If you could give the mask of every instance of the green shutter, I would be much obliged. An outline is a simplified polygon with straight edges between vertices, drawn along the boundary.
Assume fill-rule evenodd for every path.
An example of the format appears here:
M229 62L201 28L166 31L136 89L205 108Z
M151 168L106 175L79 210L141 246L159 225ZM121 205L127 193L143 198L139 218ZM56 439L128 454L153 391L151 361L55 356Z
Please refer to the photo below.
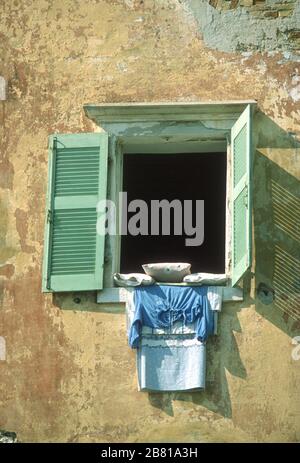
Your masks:
M236 285L251 265L252 228L251 217L251 108L249 104L232 128L231 133L232 169L232 285Z
M98 234L96 228L98 215L97 210L98 201L106 198L107 168L107 133L83 133L82 134L54 135L49 138L49 163L47 209L45 235L43 273L43 291L68 291L101 289L103 280L104 244L104 233Z

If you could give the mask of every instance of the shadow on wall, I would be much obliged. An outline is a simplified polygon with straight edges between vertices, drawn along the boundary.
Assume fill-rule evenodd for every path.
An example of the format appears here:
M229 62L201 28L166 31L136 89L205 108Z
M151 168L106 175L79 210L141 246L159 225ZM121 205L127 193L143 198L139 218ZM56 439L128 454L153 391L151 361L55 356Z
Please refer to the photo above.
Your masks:
M299 333L300 325L300 181L288 171L300 173L300 144L293 135L286 133L270 119L262 113L258 113L256 123L260 130L257 146L254 158L254 170L253 177L254 181L253 196L254 226L255 254L256 258L255 271L256 293L256 311L287 334L292 337Z
M231 402L226 375L226 371L232 375L244 379L247 377L246 371L241 359L236 341L232 331L241 332L241 327L236 314L240 309L230 310L230 314L226 314L227 320L217 336L212 336L207 343L207 368L206 389L198 392L188 392L148 393L149 401L152 405L162 410L168 415L174 416L172 402L176 400L193 403L202 407L201 416L205 416L205 412L203 408L227 418L232 418L232 411Z

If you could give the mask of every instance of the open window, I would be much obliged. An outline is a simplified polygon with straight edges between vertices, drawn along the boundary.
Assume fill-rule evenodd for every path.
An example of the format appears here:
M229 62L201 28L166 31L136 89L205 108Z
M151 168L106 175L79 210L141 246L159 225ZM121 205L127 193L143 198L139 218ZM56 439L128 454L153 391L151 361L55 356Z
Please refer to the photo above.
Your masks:
M120 271L124 273L141 272L141 264L151 262L191 262L193 272L225 273L226 213L226 152L160 154L156 152L148 154L124 154L123 161L123 189L127 194L128 203L138 198L145 202L148 207L148 224L151 224L151 202L156 201L160 203L159 216L159 235L147 233L134 236L128 234L121 237L121 248ZM196 206L199 199L203 201L204 210L203 217L198 217L205 223L204 238L194 233L193 238L188 238L190 234L189 230L185 230L185 214L184 205L187 200L192 206L192 216L195 222L196 216L203 212ZM179 209L175 211L181 218L178 235L174 221L174 212L178 204ZM170 234L163 234L163 219L170 223ZM191 240L191 245L186 244L187 239ZM168 207L173 203L174 207Z
M192 263L192 270L219 273L225 272L230 276L232 285L238 284L251 264L251 109L254 102L236 102L217 104L190 104L90 105L85 108L88 116L104 128L106 132L86 134L56 135L50 137L49 150L49 172L43 272L43 291L101 290L106 287L112 287L112 274L117 271L136 272L141 270L141 264L151 261L183 261ZM99 201L108 198L117 205L120 191L127 191L128 200L138 197L147 203L151 199L204 200L205 227L203 243L199 246L184 246L184 236L171 235L167 236L104 236L103 229L99 231ZM123 221L122 217L118 216L116 221Z

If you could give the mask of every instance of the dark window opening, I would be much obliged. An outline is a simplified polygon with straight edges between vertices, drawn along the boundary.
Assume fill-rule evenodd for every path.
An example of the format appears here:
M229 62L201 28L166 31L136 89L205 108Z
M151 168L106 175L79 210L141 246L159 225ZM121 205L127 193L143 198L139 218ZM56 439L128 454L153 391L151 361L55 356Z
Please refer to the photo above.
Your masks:
M184 200L193 200L193 217L195 217L195 208L196 200L204 200L204 240L201 246L186 246L185 242L186 236L165 236L161 235L155 236L139 236L124 235L121 239L121 262L120 269L121 273L143 272L141 265L145 263L164 262L188 262L192 264L192 272L202 272L225 273L225 229L226 207L226 153L190 153L188 154L124 154L123 181L123 191L127 193L128 203L135 199L142 199L147 203L149 212L148 221L150 225L150 201L154 199L159 200L166 199L170 201L175 199ZM135 213L128 213L128 221ZM171 213L171 234L173 230Z

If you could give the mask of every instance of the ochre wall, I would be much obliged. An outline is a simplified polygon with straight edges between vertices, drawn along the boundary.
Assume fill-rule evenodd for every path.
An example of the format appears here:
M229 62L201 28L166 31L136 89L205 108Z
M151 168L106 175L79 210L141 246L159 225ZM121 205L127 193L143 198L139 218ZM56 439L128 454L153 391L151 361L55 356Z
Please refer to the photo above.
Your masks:
M225 51L204 40L195 1L181 0L7 0L1 7L0 43L0 72L9 82L7 101L0 102L1 164L0 179L0 335L6 340L6 360L0 360L0 428L17 432L20 441L116 442L169 441L193 442L300 441L300 361L293 358L293 337L300 335L299 266L299 213L299 152L300 80L296 42L277 52L275 42L265 51L260 50L254 35L252 46ZM200 393L147 394L137 392L134 353L127 347L124 307L101 307L95 303L95 294L81 294L81 304L75 304L72 295L41 294L41 273L47 169L47 136L54 132L94 131L96 127L84 115L82 108L85 103L144 101L175 101L230 100L234 99L257 99L260 110L254 118L257 147L254 158L254 233L255 259L252 280L245 283L247 294L243 303L226 303L220 319L218 338L210 340L208 350L207 391ZM275 301L268 305L262 303L255 293L260 283L268 284L275 292ZM210 16L228 14L245 13L247 6L233 5L229 12L219 5L216 9L202 1ZM270 28L278 26L273 21L292 21L297 2L291 2L287 16L266 17ZM293 29L293 22L286 22L288 32ZM245 32L241 26L241 38Z

